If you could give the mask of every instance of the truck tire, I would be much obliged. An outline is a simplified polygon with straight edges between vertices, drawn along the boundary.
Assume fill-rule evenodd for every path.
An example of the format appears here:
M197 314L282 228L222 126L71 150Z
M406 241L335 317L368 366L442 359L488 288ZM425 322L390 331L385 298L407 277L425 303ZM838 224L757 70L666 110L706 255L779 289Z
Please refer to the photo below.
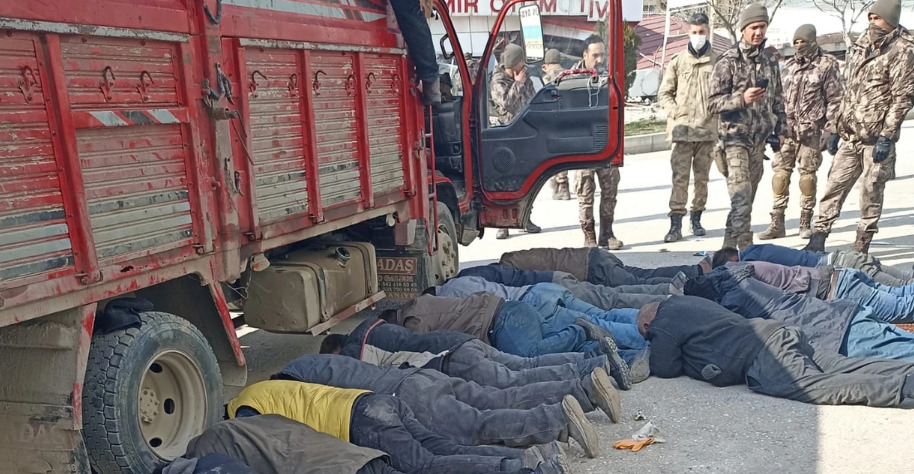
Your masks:
M200 331L186 320L167 313L147 312L140 315L141 325L93 337L83 390L83 434L91 463L95 471L101 473L149 473L161 465L183 455L188 442L208 427L221 419L223 400L223 387L217 361L211 347Z
M435 277L439 285L448 279L454 277L459 270L459 258L458 241L456 227L453 216L446 204L440 203L437 204L437 228L438 252L435 261Z

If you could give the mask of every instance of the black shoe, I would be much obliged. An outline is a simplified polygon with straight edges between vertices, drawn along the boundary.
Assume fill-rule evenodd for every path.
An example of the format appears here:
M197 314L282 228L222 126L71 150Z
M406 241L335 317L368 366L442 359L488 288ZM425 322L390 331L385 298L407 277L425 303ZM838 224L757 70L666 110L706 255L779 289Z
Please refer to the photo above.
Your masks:
M827 235L826 233L817 231L812 234L808 243L803 249L803 250L815 252L825 252L825 248L824 246Z
M600 347L607 359L607 361L610 366L608 372L616 382L620 390L630 390L632 384L630 371L628 366L618 353L618 349L614 339L611 337L604 337L600 339Z
M532 234L536 234L541 232L542 230L540 227L530 221L529 220L525 228L526 233Z
M669 231L664 238L664 242L669 243L678 241L682 239L681 231L682 221L682 215L670 215L671 226Z
M579 317L575 319L574 324L583 328L588 341L600 341L603 337L608 337L612 338L612 334L605 328L584 318Z
M692 230L692 234L695 236L702 236L706 235L706 230L702 226L700 221L701 217L703 211L690 211L690 219Z

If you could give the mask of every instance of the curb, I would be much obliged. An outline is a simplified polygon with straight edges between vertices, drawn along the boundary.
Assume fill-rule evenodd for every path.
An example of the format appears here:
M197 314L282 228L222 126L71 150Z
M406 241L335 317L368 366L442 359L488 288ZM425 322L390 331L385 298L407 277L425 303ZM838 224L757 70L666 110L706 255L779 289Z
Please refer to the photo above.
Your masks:
M624 141L624 155L630 155L647 153L670 150L672 145L667 140L665 131L664 133L659 133L643 135L627 136Z

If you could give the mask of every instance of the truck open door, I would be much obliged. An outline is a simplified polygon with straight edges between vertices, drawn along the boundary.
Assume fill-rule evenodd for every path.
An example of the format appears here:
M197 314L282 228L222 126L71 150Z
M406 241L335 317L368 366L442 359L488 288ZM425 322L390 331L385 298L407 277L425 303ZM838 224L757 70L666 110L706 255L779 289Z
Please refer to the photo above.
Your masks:
M509 42L524 46L529 77L538 73L550 41L545 41L540 19L538 2L529 0L510 0L505 3L494 24L474 82L471 125L476 173L468 182L475 180L481 195L480 227L522 227L529 218L533 201L545 182L558 171L612 165L621 166L623 150L624 66L622 43L622 9L620 0L607 0L607 38L604 64L608 72L594 69L571 71L572 64L565 65L567 75L540 87L532 98L513 119L506 123L499 123L492 95L492 74L500 66L500 55ZM581 50L563 50L564 64L581 59Z

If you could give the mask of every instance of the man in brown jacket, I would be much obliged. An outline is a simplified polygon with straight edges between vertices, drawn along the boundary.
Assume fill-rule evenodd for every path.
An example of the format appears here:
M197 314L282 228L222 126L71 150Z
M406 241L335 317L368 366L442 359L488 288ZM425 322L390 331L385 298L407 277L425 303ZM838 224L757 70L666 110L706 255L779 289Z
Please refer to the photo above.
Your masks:
M770 227L758 236L761 241L786 237L785 212L788 203L790 178L795 165L799 168L799 186L802 196L800 202L801 210L799 226L799 237L808 239L811 235L811 222L815 200L817 178L816 174L822 162L822 151L826 142L837 146L837 136L833 136L843 88L837 62L834 57L824 52L817 44L815 26L809 24L798 27L794 35L795 56L787 61L783 73L784 92L788 131L783 147L775 156L771 166L774 172L772 180L774 200Z
M669 204L671 227L664 239L665 242L674 242L682 239L682 219L686 212L690 171L694 171L694 192L690 214L690 218L693 236L702 236L707 234L700 221L707 201L707 187L712 159L710 155L717 140L718 115L708 113L709 81L717 57L707 40L709 32L709 18L703 13L697 13L690 18L690 42L687 50L674 56L667 67L658 95L659 104L667 111L668 123L668 139L672 141L671 165L672 169L672 190Z
M899 138L902 123L914 104L914 37L900 23L900 0L878 0L869 10L869 30L855 42L845 71L846 87L836 126L842 143L831 166L825 192L820 202L820 213L816 220L813 234L805 250L823 252L826 238L840 214L841 207L857 180L863 175L860 192L860 218L853 250L867 254L873 235L877 232L883 206L885 183L895 177L896 142Z

